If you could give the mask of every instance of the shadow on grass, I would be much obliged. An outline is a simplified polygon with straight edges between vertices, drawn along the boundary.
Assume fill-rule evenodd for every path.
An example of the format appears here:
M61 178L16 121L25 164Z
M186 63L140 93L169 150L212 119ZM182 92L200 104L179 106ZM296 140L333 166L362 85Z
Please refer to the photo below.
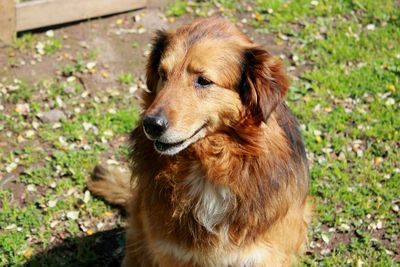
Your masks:
M32 257L23 267L59 267L63 266L72 267L94 267L99 266L103 267L120 266L123 257L124 237L125 233L123 227L96 233L90 236L71 238L65 239L63 243Z

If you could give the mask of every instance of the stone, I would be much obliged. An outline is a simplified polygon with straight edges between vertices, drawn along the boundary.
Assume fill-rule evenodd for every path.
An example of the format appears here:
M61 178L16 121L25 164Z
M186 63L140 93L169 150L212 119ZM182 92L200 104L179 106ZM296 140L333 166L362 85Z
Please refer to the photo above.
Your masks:
M39 117L42 122L47 123L55 123L61 120L66 119L66 117L63 111L56 109L54 109L47 112L42 113Z

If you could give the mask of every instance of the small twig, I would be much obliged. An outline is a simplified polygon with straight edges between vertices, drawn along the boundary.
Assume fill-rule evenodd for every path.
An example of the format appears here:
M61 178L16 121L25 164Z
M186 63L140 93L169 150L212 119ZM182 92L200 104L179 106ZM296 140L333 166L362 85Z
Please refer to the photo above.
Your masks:
M77 76L78 80L85 90L88 91L88 89L82 77L81 76Z
M2 188L9 182L13 181L16 177L15 175L11 175L7 177L5 176L4 178L0 180L0 188Z

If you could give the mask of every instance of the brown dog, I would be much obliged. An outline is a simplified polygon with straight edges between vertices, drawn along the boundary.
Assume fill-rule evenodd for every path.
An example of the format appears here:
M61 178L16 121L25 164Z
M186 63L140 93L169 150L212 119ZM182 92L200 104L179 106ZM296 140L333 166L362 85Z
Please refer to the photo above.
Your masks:
M264 49L253 42L232 25L222 19L212 18L198 21L173 31L158 31L147 66L147 85L150 92L143 95L145 112L138 126L131 134L131 165L132 177L126 177L98 166L87 184L92 192L103 197L110 202L126 206L130 215L123 266L272 266L290 266L305 245L310 209L306 201L308 189L308 166L302 139L295 119L283 101L288 88L288 82L280 61L272 56Z

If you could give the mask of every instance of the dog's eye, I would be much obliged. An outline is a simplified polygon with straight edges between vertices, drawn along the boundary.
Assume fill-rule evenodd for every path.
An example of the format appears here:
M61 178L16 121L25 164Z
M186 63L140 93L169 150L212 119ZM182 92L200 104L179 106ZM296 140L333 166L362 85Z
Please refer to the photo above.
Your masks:
M208 86L212 84L213 82L209 80L208 79L201 76L200 76L196 78L195 85L196 87L200 87L203 88Z

